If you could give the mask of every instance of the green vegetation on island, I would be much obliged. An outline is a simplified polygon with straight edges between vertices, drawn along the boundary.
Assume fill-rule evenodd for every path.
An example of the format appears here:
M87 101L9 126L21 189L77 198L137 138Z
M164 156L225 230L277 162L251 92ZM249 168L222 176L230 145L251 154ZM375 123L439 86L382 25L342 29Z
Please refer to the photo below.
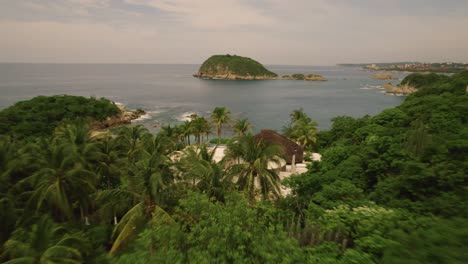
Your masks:
M433 63L411 62L395 62L391 63L374 63L370 64L366 63L352 64L338 64L338 66L347 67L359 67L365 70L376 71L384 71L407 72L412 72L427 73L431 72L436 73L457 73L462 72L468 69L468 63L452 62Z
M325 81L328 79L325 79L322 75L314 74L310 74L306 75L304 74L300 74L296 73L296 74L289 75L285 75L280 79L287 80L296 80L315 81Z
M61 95L55 96L39 96L27 101L22 101L0 111L0 134L4 134L13 135L20 138L32 136L50 136L59 123L65 120L71 122L77 121L79 119L85 119L102 121L109 117L120 114L121 110L112 102L107 99L103 98L98 99L94 98L87 98L79 96Z
M215 79L238 80L295 80L318 81L327 81L323 76L315 74L307 74L309 75L299 74L287 75L280 77L275 73L268 70L260 63L250 58L226 54L228 55L215 55L210 57L202 64L197 73L192 76L204 79Z
M468 77L468 71L464 71L455 74L450 77L446 75L433 73L414 73L407 76L401 81L401 83L395 86L390 83L384 85L386 92L392 94L396 94L407 95L415 92L419 89L424 87L426 91L431 89L450 85L453 86L459 84L463 84Z
M246 120L234 121L229 110L223 107L216 108L209 119L198 115L178 126L165 126L155 136L141 126L122 126L101 137L91 139L88 124L81 122L62 122L54 129L37 121L16 116L22 126L39 126L34 138L25 138L23 129L2 130L0 137L0 263L316 263L423 264L428 263L467 264L468 218L468 163L466 159L468 152L468 71L434 80L429 76L407 79L419 89L407 97L400 106L386 110L375 116L356 118L345 116L335 117L330 131L317 131L315 122L301 109L292 112L290 125L285 128L285 135L306 149L321 152L322 160L309 163L307 172L280 181L279 172L268 165L283 155L277 147L255 139ZM237 136L227 142L225 158L216 162L214 151L207 146L209 133L220 138L224 130L235 126ZM16 114L27 114L34 109L40 117L47 114L47 108L21 108ZM79 111L62 104L64 115L76 116ZM282 184L291 189L289 196L278 195ZM0 113L15 121L12 109L4 109ZM114 111L104 111L99 117L103 118Z
M201 66L198 73L193 76L200 78L213 79L249 79L247 80L256 79L269 79L276 78L277 74L268 70L260 63L250 58L226 54L228 55L214 55L207 59Z

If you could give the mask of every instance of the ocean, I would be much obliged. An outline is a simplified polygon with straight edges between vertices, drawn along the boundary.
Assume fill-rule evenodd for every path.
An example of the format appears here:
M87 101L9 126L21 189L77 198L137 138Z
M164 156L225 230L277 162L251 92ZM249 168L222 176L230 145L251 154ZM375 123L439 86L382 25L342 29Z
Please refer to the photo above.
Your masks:
M281 75L297 73L320 74L327 78L326 82L276 80L248 81L203 80L192 77L200 65L125 64L5 64L0 64L0 109L6 108L18 101L29 99L39 95L52 95L63 94L100 97L104 97L123 104L130 109L142 108L148 114L133 123L143 125L155 133L162 125L182 123L193 113L209 117L212 109L217 106L224 106L230 109L234 118L248 118L256 131L265 128L279 130L289 122L289 113L295 109L302 108L314 120L318 123L318 128L322 130L331 128L331 118L344 115L358 117L377 114L383 110L401 104L405 97L385 95L381 87L389 80L375 80L370 78L373 73L350 67L326 66L293 66L267 65L268 69ZM392 73L401 80L406 73ZM398 84L399 80L393 80L393 84Z

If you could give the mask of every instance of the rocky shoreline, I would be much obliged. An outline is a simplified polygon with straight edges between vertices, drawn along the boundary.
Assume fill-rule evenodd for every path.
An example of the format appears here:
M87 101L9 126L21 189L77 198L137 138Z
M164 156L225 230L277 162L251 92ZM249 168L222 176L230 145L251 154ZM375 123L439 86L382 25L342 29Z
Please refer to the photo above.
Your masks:
M417 91L418 90L414 87L407 84L401 85L402 84L394 86L392 83L388 83L383 86L384 89L386 94L402 96L408 95Z
M395 77L390 74L384 73L376 73L378 74L374 74L371 78L381 80L394 80L399 79Z
M146 114L146 112L140 109L133 111L127 109L121 104L115 103L118 108L120 109L121 113L117 115L109 117L102 121L93 121L91 124L91 128L93 132L99 133L106 132L107 130L121 125L130 124L132 120L137 119Z
M198 74L193 74L193 77L201 79L214 80L293 80L316 81L327 81L327 79L320 75L311 74L309 75L298 74L281 76L269 76L265 75L259 76L253 76L249 75L245 76L227 73L227 74L208 75ZM294 75L301 75L299 77Z

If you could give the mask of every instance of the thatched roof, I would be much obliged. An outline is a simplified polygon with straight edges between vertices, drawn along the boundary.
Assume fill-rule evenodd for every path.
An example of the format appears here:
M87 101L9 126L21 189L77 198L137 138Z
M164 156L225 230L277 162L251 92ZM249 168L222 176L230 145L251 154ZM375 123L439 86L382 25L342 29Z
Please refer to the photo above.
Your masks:
M284 157L287 163L287 164L291 164L293 155L295 155L295 162L300 164L303 160L303 153L304 151L302 147L289 139L273 130L262 129L260 133L255 136L255 140L263 140L267 144L277 144L282 146L284 153Z

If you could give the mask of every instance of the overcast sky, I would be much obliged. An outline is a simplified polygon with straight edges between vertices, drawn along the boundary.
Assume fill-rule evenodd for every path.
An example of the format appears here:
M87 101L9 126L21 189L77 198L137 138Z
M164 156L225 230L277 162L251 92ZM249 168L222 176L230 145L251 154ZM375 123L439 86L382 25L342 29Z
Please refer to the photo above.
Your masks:
M98 63L200 63L212 54L235 54L252 57L266 64L315 65L326 65L342 63L409 61L451 61L468 62L468 0L463 0L0 0L0 62L63 62Z

